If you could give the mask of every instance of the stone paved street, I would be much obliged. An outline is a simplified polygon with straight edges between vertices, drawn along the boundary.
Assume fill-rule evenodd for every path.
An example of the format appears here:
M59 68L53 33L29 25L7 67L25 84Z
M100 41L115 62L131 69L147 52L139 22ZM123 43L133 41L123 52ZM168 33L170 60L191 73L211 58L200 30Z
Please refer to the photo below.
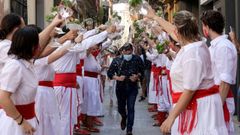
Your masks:
M126 132L121 130L120 127L120 122L121 118L117 111L116 98L114 94L114 104L111 108L110 106L109 99L109 91L107 88L105 91L105 99L104 103L105 115L103 118L100 118L103 120L104 126L99 129L101 129L101 133L93 134L91 135L124 135L127 133ZM137 98L135 109L135 121L133 133L135 135L162 135L158 127L153 127L152 125L154 121L151 118L151 114L147 110L147 100L146 100L143 102L138 102L138 100ZM237 122L237 118L235 116L235 123L236 135L240 135L240 133L239 122Z
M109 94L108 95L109 91L107 88L105 91L105 100L104 102L105 116L103 119L104 125L101 129L101 133L99 134L92 134L95 135L125 135L126 133L126 131L122 131L120 128L120 122L121 118L117 111L116 98L114 94L114 99L115 99L113 107L110 107ZM151 118L151 114L147 112L147 103L146 99L145 102L138 102L138 100L137 98L135 109L135 121L133 130L133 134L136 135L161 135L158 127L153 127L152 125L154 121Z

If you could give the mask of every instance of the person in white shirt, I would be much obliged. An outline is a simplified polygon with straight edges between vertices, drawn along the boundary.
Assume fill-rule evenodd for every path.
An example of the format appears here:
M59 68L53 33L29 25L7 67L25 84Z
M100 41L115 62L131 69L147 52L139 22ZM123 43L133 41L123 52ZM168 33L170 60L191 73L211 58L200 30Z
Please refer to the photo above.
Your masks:
M70 43L67 44L63 44L64 47L62 47L56 51L55 51L51 53L46 57L44 57L40 59L36 59L34 63L35 69L39 83L35 100L35 105L36 115L39 121L39 126L36 135L59 135L61 130L57 129L60 127L60 115L56 97L55 96L53 88L53 81L55 72L53 68L51 63L52 63L61 57L68 52L68 49L73 45ZM76 37L71 31L59 39L59 41L66 42L63 40L72 40ZM48 46L50 46L55 43L51 42L50 42Z
M107 37L108 33L112 33L112 27L96 35L88 38L79 43L78 43L72 48L76 51L70 51L53 63L53 66L56 73L55 72L54 85L54 92L57 98L57 101L59 105L60 110L61 122L61 134L66 135L68 134L71 135L73 134L73 129L75 124L77 124L77 118L78 114L77 110L78 106L77 100L77 90L76 92L77 85L76 68L78 61L79 63L79 58L83 60L86 56L86 50L91 47L100 42L101 42ZM62 48L60 46L57 50ZM68 42L72 42L70 41L65 41ZM79 86L82 87L84 86Z
M12 40L12 44L8 53L8 55L12 55L12 59L8 60L5 64L0 75L1 75L0 84L0 104L1 108L0 111L3 112L0 116L0 131L0 135L33 135L38 125L38 121L35 115L34 103L35 99L36 91L38 85L38 81L35 72L33 63L33 59L37 54L39 50L39 39L37 31L31 27L24 27L24 28L17 30L13 36Z
M25 23L22 17L12 13L3 17L2 22L1 20L0 38L3 41L0 41L0 71L1 73L1 69L4 65L6 61L7 62L10 59L6 52L8 52L12 42L12 37L16 30L20 29L18 28L23 28L25 25ZM59 17L58 14L51 23L40 33L39 34L39 43L41 47L39 52L43 52L42 51L48 43L51 31L59 24L63 22L63 20L60 15ZM45 55L41 56L44 57L44 56Z
M225 22L224 23L224 18L221 13L217 11L210 10L203 13L201 18L203 26L203 32L205 37L211 39L211 45L209 48L211 56L212 65L212 69L214 74L214 79L215 85L218 85L223 104L224 104L224 116L228 131L230 135L234 135L234 128L233 115L235 111L234 97L233 96L230 86L236 84L237 62L237 51L233 43L229 40L227 35L222 35L223 31Z
M227 129L225 124L221 99L218 88L214 83L211 59L210 53L206 44L203 40L202 42L199 35L198 26L196 19L190 12L186 11L181 11L177 13L174 18L174 25L155 15L153 10L149 9L147 17L155 20L162 26L165 31L171 35L173 39L179 42L182 47L178 53L172 65L170 74L172 81L172 87L173 91L172 96L173 104L173 108L169 114L168 118L165 120L160 128L163 133L170 133L176 135L185 134L204 135L215 134L228 135Z
M108 40L102 44L101 48L100 46L99 42L104 42L103 41L102 39L106 39L106 38L99 39L95 38L94 40L98 41L99 43L93 46L87 50L87 57L85 57L83 61L84 63L83 68L84 66L83 85L83 94L82 113L84 118L83 122L85 126L86 126L88 131L93 132L100 132L100 130L96 128L94 128L94 124L101 125L103 125L101 121L96 117L98 116L102 116L103 114L103 90L100 75L102 68L100 64L100 56L101 58L100 52L110 46L112 41ZM113 27L112 32L115 32L116 27Z
M23 20L22 17L19 16L15 14L9 14L5 16L4 16L1 22L0 37L1 41L0 42L0 72L4 65L10 58L7 53L9 51L13 34L20 28L24 27L24 25L25 25Z

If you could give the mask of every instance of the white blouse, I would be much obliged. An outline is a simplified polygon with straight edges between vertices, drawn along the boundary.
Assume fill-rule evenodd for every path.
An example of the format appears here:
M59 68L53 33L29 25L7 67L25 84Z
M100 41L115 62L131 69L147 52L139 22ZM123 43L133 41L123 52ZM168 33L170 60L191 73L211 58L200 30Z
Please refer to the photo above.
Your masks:
M216 85L219 85L221 82L222 81L226 82L230 84L235 84L236 82L237 64L237 51L235 47L232 42L231 42L227 39L227 35L224 35L220 36L211 41L211 45L209 48L211 56L213 73L214 73L214 80Z
M146 53L147 59L148 60L152 62L152 64L156 64L157 66L158 61L159 63L158 56L159 55L156 49L151 49L151 53L149 52Z
M36 74L37 76L39 81L52 81L54 79L54 75L55 73L54 69L51 64L48 64L48 57L43 57L45 58L37 59L34 63Z
M2 70L0 81L0 89L6 91L10 92L12 93L11 98L14 104L16 105L20 105L32 103L35 101L35 97L38 84L37 76L35 74L34 67L33 63L23 60L12 59L8 61L7 61Z
M183 47L182 48L178 53L171 67L171 73L170 73L172 81L172 87L174 92L182 92L185 90L193 90L193 91L201 89L205 89L209 88L214 85L212 69L211 68L211 63L210 54L207 46L205 42L201 41L197 42L195 42L187 45Z
M90 54L89 56L84 59L84 67L85 71L97 72L100 73L101 69L101 67L98 60L92 55Z
M78 52L69 52L67 53L63 56L54 62L52 63L53 67L57 74L58 73L74 73L76 72L76 68L78 57ZM66 41L63 45L62 47L64 47L64 46L69 44L72 41ZM60 46L57 50L61 48Z
M0 42L0 73L4 65L10 58L8 55L8 52L11 46L12 41L6 39L1 41Z

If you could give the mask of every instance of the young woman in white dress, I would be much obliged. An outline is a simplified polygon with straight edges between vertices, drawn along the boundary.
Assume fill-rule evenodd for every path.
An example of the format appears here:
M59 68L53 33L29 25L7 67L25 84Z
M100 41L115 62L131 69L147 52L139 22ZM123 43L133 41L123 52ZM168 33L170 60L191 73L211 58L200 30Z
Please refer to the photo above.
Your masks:
M26 27L16 31L12 39L12 44L8 53L13 58L6 62L3 68L1 73L0 88L0 104L1 108L0 111L4 113L0 115L0 135L24 135L26 134L33 135L36 129L37 129L38 121L35 115L35 107L34 109L35 98L38 82L37 78L35 74L33 63L33 58L39 50L39 39L37 31L31 27Z
M186 135L190 134L199 135L215 135L217 134L226 135L228 134L224 119L221 99L218 90L217 86L214 85L213 74L211 66L211 59L209 51L206 43L199 38L198 26L195 18L190 12L186 11L181 11L176 14L174 18L174 22L175 26L161 18L156 16L151 8L147 16L155 20L176 40L182 45L181 49L178 53L172 65L171 70L172 87L173 91L172 96L173 104L173 108L170 113L168 117L164 122L161 127L161 131L164 133L170 133L176 135Z
M55 96L53 89L53 81L55 72L52 66L52 63L63 56L63 55L67 53L69 48L72 47L72 43L67 43L69 44L63 44L63 46L65 46L58 50L51 53L46 57L39 59L35 60L34 64L37 77L39 81L39 85L37 90L37 94L35 100L36 105L35 106L36 114L39 121L39 125L38 129L36 133L38 135L59 135L61 131L57 128L60 127L60 119L59 110L56 97ZM57 41L61 44L65 42L67 40L72 40L76 38L77 32L71 31L69 31L69 32ZM52 41L49 45L51 48L51 45L55 43L53 42Z

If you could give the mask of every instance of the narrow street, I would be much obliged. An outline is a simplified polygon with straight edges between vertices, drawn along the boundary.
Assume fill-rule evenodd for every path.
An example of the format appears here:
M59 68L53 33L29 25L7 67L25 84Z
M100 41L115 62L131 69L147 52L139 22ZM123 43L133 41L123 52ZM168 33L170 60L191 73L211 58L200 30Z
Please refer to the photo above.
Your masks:
M126 131L122 131L120 128L120 124L121 118L117 111L116 98L114 94L114 103L112 107L110 107L109 95L109 91L106 86L105 93L105 98L104 102L105 116L102 118L104 125L101 129L101 133L99 134L92 134L95 135L125 135L126 133ZM142 102L138 102L138 99L140 98L137 98L135 109L135 121L133 130L133 134L136 135L161 135L158 127L153 127L152 125L154 122L152 118L151 117L152 113L151 115L147 110L147 100L146 100Z

